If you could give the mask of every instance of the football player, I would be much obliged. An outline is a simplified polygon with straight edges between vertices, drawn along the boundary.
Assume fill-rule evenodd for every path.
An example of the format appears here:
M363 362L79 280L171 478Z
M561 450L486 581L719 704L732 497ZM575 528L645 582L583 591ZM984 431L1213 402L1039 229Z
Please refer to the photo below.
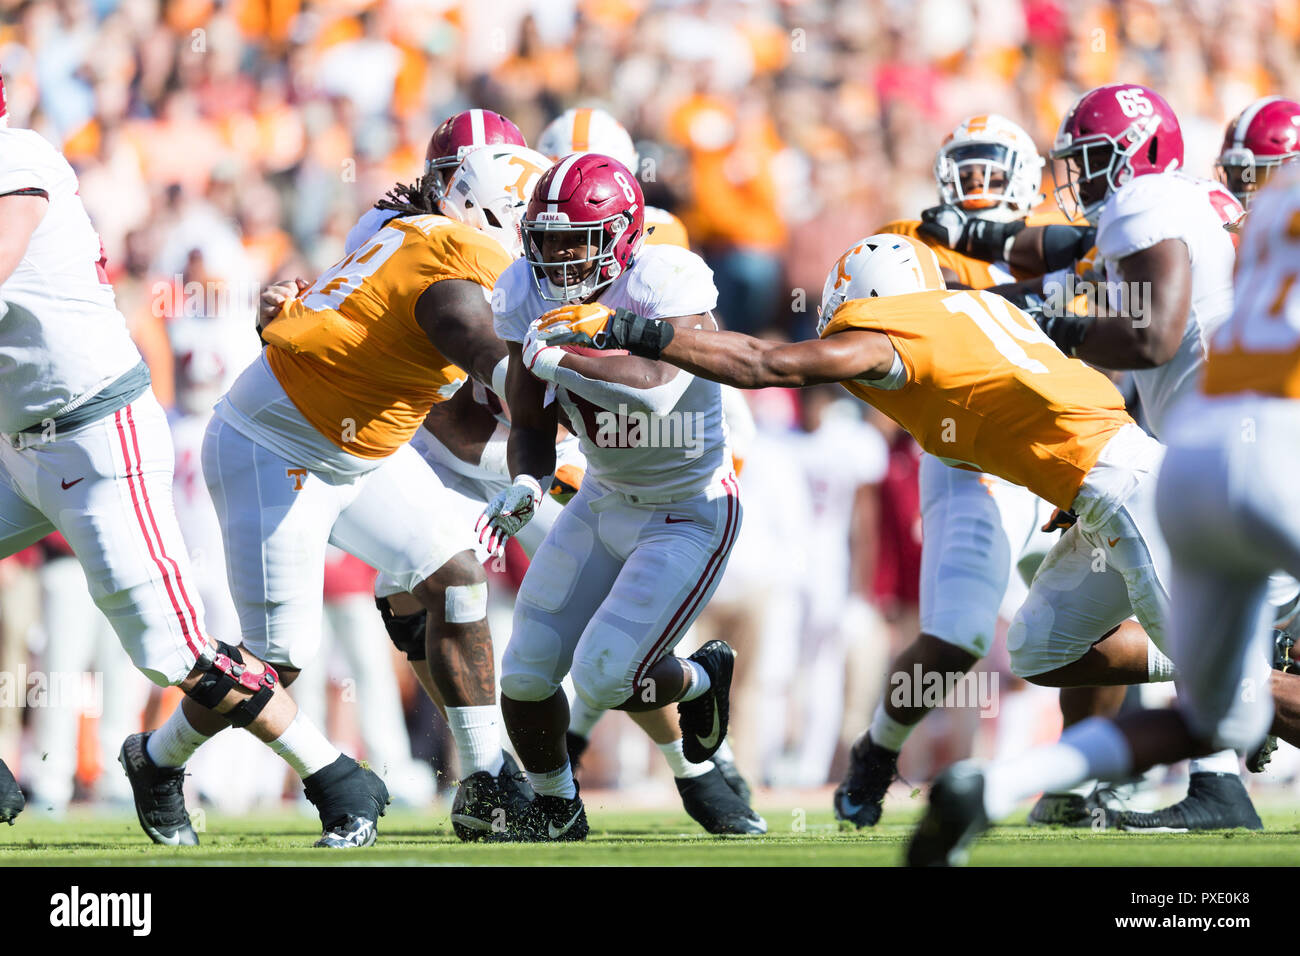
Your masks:
M1013 569L1031 573L1053 542L1040 528L1051 509L1023 487L992 476L946 464L943 459L927 453L922 458L919 477L923 526L920 608L921 633L892 664L891 673L912 674L918 664L924 673L957 674L966 672L989 651ZM933 164L941 202L953 204L972 220L1023 222L1040 199L1042 160L1027 132L1005 117L993 114L968 117L945 140ZM897 759L903 744L930 708L914 701L897 702L886 694L878 704L870 726L853 745L845 775L833 797L835 816L861 827L878 823L886 791L897 775ZM920 221L895 221L879 231L909 236L928 245L937 257L946 284L981 289L1014 279L1006 263L992 264L950 249L922 231Z
M712 327L716 295L710 271L694 253L669 245L643 248L644 202L636 175L611 157L587 152L562 158L537 184L524 221L525 257L505 272L494 293L495 328L511 349L506 398L513 418L507 455L513 480L484 510L481 530L493 551L530 521L555 468L555 426L562 407L588 463L581 487L539 547L521 585L501 677L503 718L536 795L524 838L545 841L584 839L588 826L566 750L568 703L559 683L570 672L576 692L593 709L653 710L677 702L685 760L702 765L725 738L734 654L723 641L711 641L685 661L670 653L717 586L740 525L742 507L730 461L718 385L638 357L600 358L546 345L528 334L533 322L558 305L573 309L598 308L596 301L634 308L669 325Z
M1036 315L1043 328L1062 350L1102 368L1130 370L1151 432L1160 439L1172 408L1195 389L1204 360L1205 344L1231 310L1234 237L1226 230L1242 219L1242 206L1222 185L1182 173L1183 141L1178 119L1160 94L1139 85L1112 84L1084 93L1063 119L1052 156L1067 163L1068 176L1056 193L1064 213L1096 225L1097 260L1106 280L1095 287L1107 294L1088 311L1064 310L1051 290L1064 285L1069 277L1059 273L1040 280L1047 302ZM1188 799L1153 813L1122 813L1117 822L1126 829L1211 829L1237 826L1262 827L1241 782L1238 755L1225 752L1192 761ZM1272 600L1281 609L1293 604L1300 589L1291 579L1277 579ZM1062 588L1076 571L1068 566L1042 569L1043 587ZM1018 242L1035 230L1027 229L1011 241ZM1032 633L1026 642L1039 643Z
M1279 568L1300 576L1300 531L1292 504L1300 506L1287 450L1300 438L1300 304L1294 279L1300 272L1300 176L1290 171L1277 177L1246 228L1239 263L1235 312L1213 338L1203 380L1204 395L1187 398L1165 422L1171 439L1158 486L1157 513L1173 556L1171 653L1179 673L1179 694L1173 709L1135 712L1113 721L1095 718L1068 729L1057 743L984 768L973 762L958 763L943 773L932 787L929 806L909 848L909 861L918 865L961 862L971 841L1019 800L1039 790L1065 787L1086 776L1121 777L1223 747L1246 750L1256 747L1270 729L1296 745L1300 738L1282 717L1300 702L1300 677L1269 672L1273 609L1268 600L1270 574Z
M393 577L428 610L426 638L431 675L454 730L463 712L465 734L479 744L460 756L506 778L495 720L495 674L486 618L487 576L474 555L470 526L456 522L446 491L407 443L433 405L453 395L470 376L487 384L504 368L505 348L493 335L487 293L511 259L508 250L484 231L433 213L428 190L408 190L393 219L303 291L279 284L263 295L262 334L268 346L218 403L204 442L204 472L222 525L230 583L246 641L281 666L287 683L313 658L319 640L322 581L326 544L334 544ZM498 823L500 833L526 799L510 778L492 790L492 804L465 809ZM374 838L372 813L332 828L333 839L345 846ZM217 728L202 727L189 753Z
M1249 211L1254 194L1282 167L1300 158L1300 103L1277 96L1269 96L1254 102L1229 123L1216 165L1223 184Z
M754 815L747 805L751 792L731 758L730 747L725 744L709 763L694 764L683 757L681 732L671 712L667 708L628 714L653 740L667 760L688 813L711 833L754 833ZM611 157L636 174L640 171L640 158L630 134L609 112L598 108L573 108L553 119L538 138L538 148L554 161L569 155L591 152ZM665 244L691 248L684 224L672 212L648 205L644 209L645 245ZM580 696L570 701L570 723L567 736L569 755L575 770L588 744L590 736L603 711L590 708ZM724 408L730 417L749 414L743 400L728 401L724 392ZM718 784L725 782L733 792L736 800Z
M332 746L298 710L265 657L210 637L172 504L173 452L165 414L151 391L149 372L128 333L105 272L102 246L80 200L76 175L63 156L32 130L9 129L0 92L0 365L6 369L0 384L0 555L12 554L57 529L84 567L89 590L137 668L156 684L179 686L185 695L176 720L245 727L293 764L324 821L382 809L383 782ZM169 759L177 735L167 731L128 737L119 754L134 794L140 823L154 841L176 845L198 842L183 806L183 771ZM1 813L10 818L22 807L7 771L0 780ZM313 754L309 767L291 756L303 751Z

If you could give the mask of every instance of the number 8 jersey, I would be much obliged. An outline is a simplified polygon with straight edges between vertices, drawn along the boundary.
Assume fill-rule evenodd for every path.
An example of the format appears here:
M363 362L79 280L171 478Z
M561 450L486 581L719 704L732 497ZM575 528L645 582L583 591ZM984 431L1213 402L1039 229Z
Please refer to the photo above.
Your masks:
M821 333L823 338L848 329L863 329L887 334L896 351L895 368L883 379L845 381L844 387L906 428L926 451L950 463L974 468L1023 486L1060 508L1069 509L1107 442L1131 421L1119 392L1104 375L1061 353L1026 314L991 292L938 290L845 301Z

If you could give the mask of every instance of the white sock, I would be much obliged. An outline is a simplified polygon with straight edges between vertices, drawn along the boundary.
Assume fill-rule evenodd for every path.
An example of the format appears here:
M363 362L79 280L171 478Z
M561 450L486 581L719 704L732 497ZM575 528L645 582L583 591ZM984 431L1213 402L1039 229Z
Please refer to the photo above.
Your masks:
M684 702L693 700L701 696L710 689L711 681L706 671L698 663L688 660L681 661L692 673L692 681L679 698L677 702Z
M165 723L151 734L146 743L146 751L156 766L172 768L184 766L190 758L209 737L202 735L193 727L184 714L182 706L178 704Z
M596 723L606 711L593 708L579 696L575 695L574 699L570 701L570 720L568 730L573 733L588 739Z
M279 737L267 744L273 751L286 760L299 776L304 779L332 764L342 754L303 713L299 712L291 723Z
M1175 680L1175 664L1148 638L1148 682L1163 682Z
M1203 757L1195 758L1189 761L1189 773L1221 773L1240 776L1240 762L1237 753L1232 750L1225 750Z
M577 792L570 765L567 760L561 768L549 772L537 773L530 771L525 771L528 780L536 794L555 796L570 799L574 798Z
M729 744L729 740L725 737L714 755L723 760L735 764L735 756Z
M466 776L484 770L495 777L503 766L503 755L499 724L499 710L494 704L462 707L446 706L446 716L460 759L462 776Z
M883 704L878 704L871 723L869 731L871 741L878 746L897 753L901 748L916 725L909 725L903 724L892 718L886 712Z
M1036 793L1065 791L1089 778L1118 779L1128 775L1133 758L1127 742L1114 723L1095 716L1068 728L1057 744L1033 749L1018 757L992 764L985 772L985 807L990 820L998 820L1009 814L1020 802Z
M672 771L675 778L686 779L702 776L715 769L711 760L698 764L692 763L684 757L682 740L680 738L670 743L657 745Z

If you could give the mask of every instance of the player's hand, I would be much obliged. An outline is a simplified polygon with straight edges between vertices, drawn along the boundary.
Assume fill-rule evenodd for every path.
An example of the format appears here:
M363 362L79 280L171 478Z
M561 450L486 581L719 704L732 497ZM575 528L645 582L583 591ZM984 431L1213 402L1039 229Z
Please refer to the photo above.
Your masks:
M260 296L258 314L258 329L259 333L272 320L278 315L285 302L296 297L310 285L304 280L299 278L291 281L287 280L272 284L264 288Z
M1072 511L1065 511L1057 507L1046 523L1039 529L1044 532L1063 531L1074 525L1077 520L1077 515Z
M931 238L950 249L956 249L961 239L963 231L968 219L964 211L959 206L944 204L924 209L921 214L921 222L917 231L923 236Z
M531 520L542 499L542 493L539 482L529 475L518 475L509 487L497 493L489 502L476 523L475 531L479 533L479 542L484 543L485 536L489 552L494 555L498 554L508 539L517 533Z
M565 353L562 348L541 338L535 322L527 332L523 343L522 358L525 368L536 377L549 383L554 383L556 370Z
M553 310L539 317L530 328L542 342L553 345L576 345L599 349L608 347L608 332L610 321L615 314L614 310L598 303L583 303L574 305L567 305Z
M969 217L957 206L941 205L923 210L921 226L917 228L921 234L932 237L950 248L967 256L989 262L1001 261L1007 259L1009 241L1025 227L1025 221L1019 219L1008 222Z

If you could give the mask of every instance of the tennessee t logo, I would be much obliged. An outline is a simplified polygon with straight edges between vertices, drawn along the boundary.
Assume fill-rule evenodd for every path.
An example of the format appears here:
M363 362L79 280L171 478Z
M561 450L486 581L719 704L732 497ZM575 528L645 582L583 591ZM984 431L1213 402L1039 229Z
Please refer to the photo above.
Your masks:
M286 470L286 476L294 478L294 491L300 491L303 487L303 481L307 475L307 469L303 468L290 468Z

